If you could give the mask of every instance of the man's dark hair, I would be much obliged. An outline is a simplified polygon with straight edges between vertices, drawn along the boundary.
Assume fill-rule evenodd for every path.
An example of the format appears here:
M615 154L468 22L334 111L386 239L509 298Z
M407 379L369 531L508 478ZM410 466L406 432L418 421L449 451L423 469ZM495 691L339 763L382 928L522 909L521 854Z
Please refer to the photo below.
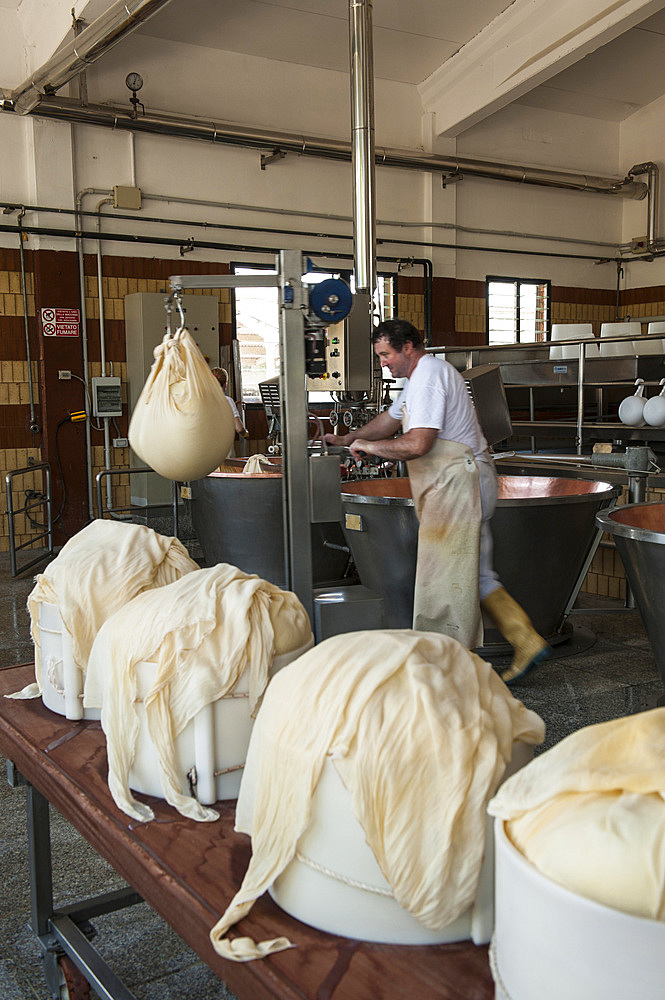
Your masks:
M407 342L411 342L415 348L422 346L423 339L419 331L408 321L400 319L382 321L373 331L373 344L382 339L387 339L393 349L401 352Z

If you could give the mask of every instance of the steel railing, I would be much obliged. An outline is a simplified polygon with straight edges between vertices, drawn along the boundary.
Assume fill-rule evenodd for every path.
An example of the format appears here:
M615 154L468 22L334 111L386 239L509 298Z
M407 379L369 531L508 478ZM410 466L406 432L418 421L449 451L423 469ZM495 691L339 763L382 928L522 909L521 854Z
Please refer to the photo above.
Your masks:
M105 512L111 515L132 512L136 513L163 508L167 505L163 503L140 505L132 504L122 507L103 506L103 480L114 476L152 473L154 476L154 470L149 467L137 468L103 469L96 475L97 517L103 519ZM171 503L173 523L173 536L178 537L179 519L178 511L179 483L172 481L172 498Z
M5 476L9 541L9 552L11 576L15 577L40 562L53 556L53 530L50 463L39 462L28 466L7 472ZM37 496L28 498L22 507L15 509L12 488L15 477L31 474L41 469L45 472L46 491ZM42 533L31 538L26 542L16 545L15 517L24 512L30 520L30 512L40 508L46 513L46 524L42 525L38 521L38 526L45 529ZM45 552L18 568L17 563L17 552L45 538L48 540Z
M597 425L584 424L584 388L591 386L632 386L635 380L622 381L618 380L610 383L585 383L585 371L586 347L625 342L630 343L636 339L641 343L663 339L663 333L646 334L622 334L592 339L586 338L571 338L566 340L529 342L511 344L446 346L427 347L427 353L435 354L464 354L466 369L473 367L473 355L478 353L482 362L482 355L500 352L507 352L504 360L509 361L511 352L535 350L537 354L548 352L546 360L549 360L549 349L554 346L558 347L573 346L577 348L577 357L562 359L562 364L566 361L578 362L577 383L576 450L579 456L583 451L583 434L585 427L589 429ZM529 387L531 420L534 421L533 388ZM558 421L542 421L544 431L557 425ZM655 317L636 317L641 322L653 322ZM535 451L534 440L532 436L532 451ZM621 357L607 355L606 359ZM493 360L492 363L501 363Z

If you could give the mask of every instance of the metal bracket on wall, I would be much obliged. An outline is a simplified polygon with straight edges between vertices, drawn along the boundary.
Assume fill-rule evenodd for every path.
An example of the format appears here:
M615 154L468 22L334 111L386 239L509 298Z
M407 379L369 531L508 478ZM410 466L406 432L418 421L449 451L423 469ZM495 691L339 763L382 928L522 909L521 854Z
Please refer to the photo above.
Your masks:
M454 171L454 172L446 174L447 173L442 174L442 186L444 189L450 184L456 183L464 179L464 174L459 170Z
M261 154L261 170L265 170L267 165L286 157L287 153L279 149L275 149L271 154Z

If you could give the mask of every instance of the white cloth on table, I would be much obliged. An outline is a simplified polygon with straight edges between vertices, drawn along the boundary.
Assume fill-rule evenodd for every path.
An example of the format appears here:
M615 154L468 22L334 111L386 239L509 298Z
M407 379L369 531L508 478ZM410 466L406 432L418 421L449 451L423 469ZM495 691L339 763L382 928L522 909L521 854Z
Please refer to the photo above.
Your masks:
M485 805L497 786L512 755L513 742L539 743L544 737L544 722L515 699L490 666L453 639L441 634L397 630L356 632L327 639L281 671L269 684L253 730L236 812L236 829L252 836L252 858L240 889L211 933L212 945L221 956L243 962L292 945L285 938L256 944L248 938L226 939L229 928L243 918L294 857L298 841L310 822L313 796L326 759L330 757L351 798L353 812L397 901L428 927L438 929L450 923L473 902L485 844Z
M665 920L665 708L660 708L578 730L507 780L489 806L490 813L506 821L506 833L520 852L544 875L573 892L611 907L642 917Z
M57 605L64 627L71 637L73 660L80 670L85 672L94 639L102 624L123 605L143 591L164 586L197 569L197 565L178 538L165 536L146 526L97 518L66 542L58 555L35 580L35 586L27 599L31 622L31 634L35 649L35 665L36 683L9 697L32 698L41 695L41 649L39 623L40 606L44 601Z
M165 799L182 814L199 821L217 819L219 815L181 792L175 762L175 739L197 712L231 691L247 667L250 709L253 713L266 687L273 657L302 647L311 637L310 619L296 595L225 563L190 574L159 590L144 593L125 606L101 628L90 655L84 698L85 707L101 707L101 723L108 742L109 788L118 807L137 820L153 819L152 809L134 799L129 790L129 774L134 758L139 725L135 704L137 698L136 663L148 660L156 662L154 678L143 701L149 734L159 757Z

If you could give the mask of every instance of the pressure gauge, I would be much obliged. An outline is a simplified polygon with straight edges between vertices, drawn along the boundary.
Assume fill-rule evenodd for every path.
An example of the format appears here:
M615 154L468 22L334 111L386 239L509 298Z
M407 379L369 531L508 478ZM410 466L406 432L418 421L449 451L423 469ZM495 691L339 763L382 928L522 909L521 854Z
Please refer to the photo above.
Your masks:
M132 72L127 75L125 82L128 89L135 93L141 89L143 85L143 80L139 73Z

